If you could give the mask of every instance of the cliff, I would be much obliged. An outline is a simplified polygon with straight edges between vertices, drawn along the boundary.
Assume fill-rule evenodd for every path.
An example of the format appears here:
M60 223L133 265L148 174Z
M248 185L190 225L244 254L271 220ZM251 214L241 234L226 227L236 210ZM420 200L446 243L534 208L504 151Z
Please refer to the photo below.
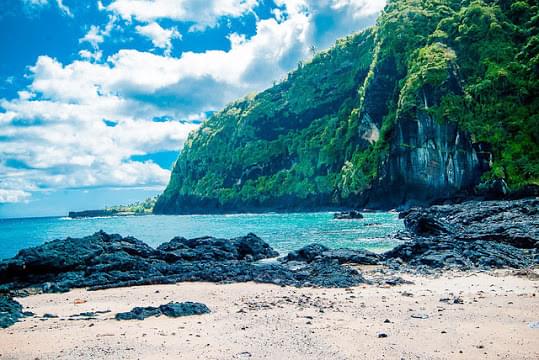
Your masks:
M231 104L208 120L190 136L174 167L169 185L157 202L153 212L168 213L307 209L327 207L360 206L385 208L429 202L473 194L478 184L501 179L514 188L539 181L539 55L539 18L535 2L481 1L395 0L389 2L375 27L338 41L334 47L303 63L284 80L265 91Z

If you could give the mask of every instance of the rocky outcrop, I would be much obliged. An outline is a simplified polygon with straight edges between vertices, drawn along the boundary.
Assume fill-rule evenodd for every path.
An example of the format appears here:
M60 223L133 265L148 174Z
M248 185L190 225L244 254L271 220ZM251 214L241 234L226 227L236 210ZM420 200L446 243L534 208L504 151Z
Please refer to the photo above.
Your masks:
M363 215L359 211L355 210L350 210L352 211L346 211L334 213L334 219L341 220L342 220L363 219Z
M86 238L57 240L33 248L21 250L14 258L0 262L0 293L8 293L27 288L36 288L45 292L59 292L78 287L87 287L94 289L152 284L166 284L187 281L235 282L255 281L282 285L344 287L366 282L359 272L341 265L336 260L328 259L323 263L315 262L291 266L275 262L259 263L254 260L271 258L279 255L269 245L253 234L229 240L206 237L194 239L176 238L154 249L135 238L99 232Z
M247 260L252 261L267 258L277 257L278 253L271 248L268 244L254 234L250 233L247 236L230 239L219 239L211 237L204 237L191 239L187 239L182 237L175 237L170 241L162 244L156 249L166 253L175 260L186 260L190 261L197 260L211 260L215 261L230 260Z
M130 312L117 313L115 316L116 320L143 320L148 317L157 317L162 315L175 318L185 316L200 315L210 313L210 309L205 304L193 302L184 302L180 303L176 302L170 302L170 303L158 306L159 307L134 307Z
M482 268L523 268L539 265L539 198L512 201L471 201L460 204L437 206L426 208L414 208L402 213L407 232L396 234L407 241L383 255L386 263L393 267L399 268L403 266L426 269L439 268L457 268L461 269Z

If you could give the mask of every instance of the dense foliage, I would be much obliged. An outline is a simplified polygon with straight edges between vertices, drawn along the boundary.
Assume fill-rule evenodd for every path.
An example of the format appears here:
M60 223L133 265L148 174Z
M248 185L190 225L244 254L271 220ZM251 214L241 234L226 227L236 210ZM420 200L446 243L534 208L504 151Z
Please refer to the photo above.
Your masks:
M142 201L137 202L126 205L121 205L113 206L105 208L106 211L110 211L122 213L148 214L151 214L157 200L157 195L146 199Z
M395 123L422 107L439 122L454 122L469 133L473 141L489 144L493 158L492 169L484 175L484 179L503 178L513 187L539 181L539 17L537 1L478 0L470 1L442 0L394 0L389 2L374 28L341 40L331 49L315 56L311 61L303 63L282 82L263 92L231 104L211 118L190 136L174 168L169 185L156 204L156 212L181 212L284 207L318 207L353 202L357 195L371 186L387 156ZM368 139L359 135L365 126L366 113L370 122L380 125Z

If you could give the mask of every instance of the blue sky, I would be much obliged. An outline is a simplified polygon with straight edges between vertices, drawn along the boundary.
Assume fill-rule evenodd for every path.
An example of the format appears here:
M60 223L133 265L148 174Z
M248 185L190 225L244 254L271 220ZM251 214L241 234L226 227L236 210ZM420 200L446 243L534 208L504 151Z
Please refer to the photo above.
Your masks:
M385 2L378 0L18 0L3 0L0 4L0 44L2 51L0 66L0 217L62 215L71 210L94 208L142 200L163 190L169 178L172 165L189 133L214 112L232 100L266 88L296 66L298 61L309 57L311 45L320 50L331 46L337 38L372 25Z

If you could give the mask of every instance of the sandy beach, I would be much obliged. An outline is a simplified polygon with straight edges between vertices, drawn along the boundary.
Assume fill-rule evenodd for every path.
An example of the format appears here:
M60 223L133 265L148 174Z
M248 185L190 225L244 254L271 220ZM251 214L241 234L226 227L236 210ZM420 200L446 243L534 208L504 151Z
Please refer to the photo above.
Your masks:
M42 294L17 299L27 310L36 313L35 317L27 318L8 329L0 330L0 359L86 359L91 358L116 359L301 359L539 359L539 330L529 324L539 320L539 282L527 276L516 276L510 272L499 271L486 273L447 273L437 278L407 276L415 283L391 287L368 285L345 289L296 288L252 283L222 284L203 283L145 286L95 291L80 289L61 294ZM114 314L139 306L160 305L172 301L199 301L211 308L211 314L177 318L157 317L144 320L116 321ZM91 311L104 311L92 319L72 315ZM43 319L44 313L59 317Z

